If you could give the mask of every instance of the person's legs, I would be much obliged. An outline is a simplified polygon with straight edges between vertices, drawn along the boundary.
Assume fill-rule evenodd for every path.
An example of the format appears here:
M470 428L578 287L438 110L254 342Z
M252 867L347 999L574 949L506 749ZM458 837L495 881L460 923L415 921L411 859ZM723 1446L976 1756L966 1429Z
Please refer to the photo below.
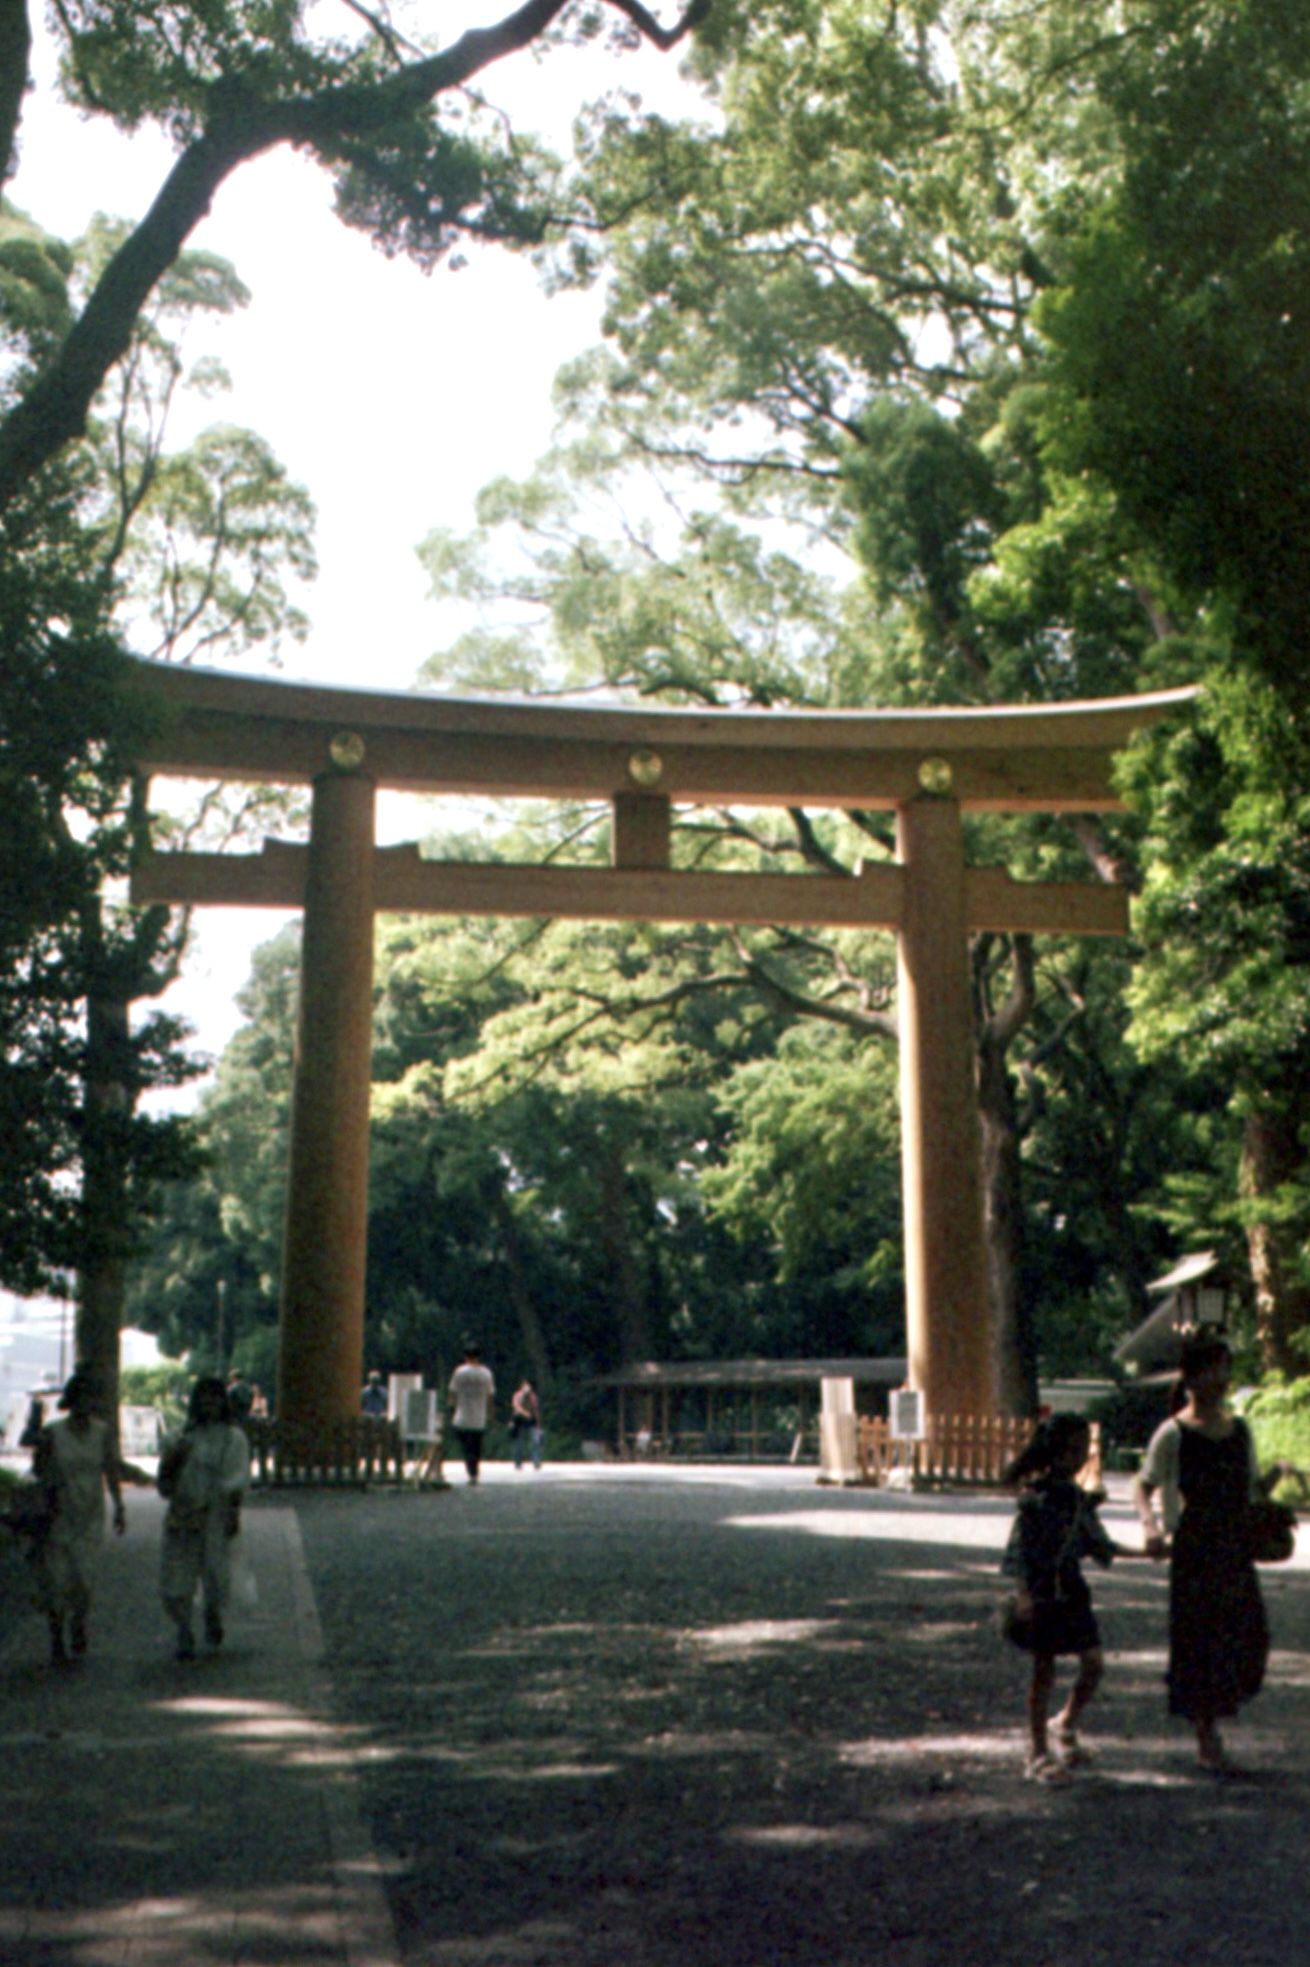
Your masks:
M202 1561L202 1531L186 1530L166 1523L161 1568L161 1595L166 1613L176 1626L176 1658L189 1661L195 1657L196 1645L192 1622L192 1609Z
M534 1470L540 1470L542 1464L544 1435L541 1426L536 1426L531 1431L531 1451L532 1463Z
M1229 1767L1221 1735L1215 1719L1209 1716L1196 1718L1194 1722L1197 1742L1198 1760L1203 1768L1211 1770L1221 1770Z
M1055 1676L1055 1659L1052 1655L1034 1654L1032 1672L1027 1698L1027 1715L1029 1728L1030 1758L1033 1764L1041 1762L1048 1754L1048 1717Z
M87 1621L90 1604L90 1592L84 1581L79 1578L70 1594L69 1612L70 1616L69 1644L72 1655L80 1658L86 1654L88 1647Z
M472 1483L478 1483L482 1444L482 1431L477 1429L460 1429L460 1435L468 1481Z
M1088 1753L1080 1748L1077 1738L1077 1728L1080 1717L1092 1698L1103 1676L1103 1655L1099 1647L1089 1649L1080 1655L1078 1673L1066 1703L1055 1717L1054 1727L1057 1743L1066 1762L1086 1761Z

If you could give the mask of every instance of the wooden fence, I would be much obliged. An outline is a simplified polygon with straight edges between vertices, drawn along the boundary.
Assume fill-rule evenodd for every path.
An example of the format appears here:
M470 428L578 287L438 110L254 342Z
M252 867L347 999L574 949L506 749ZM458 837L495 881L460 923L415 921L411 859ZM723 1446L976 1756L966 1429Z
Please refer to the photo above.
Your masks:
M250 1419L244 1423L255 1465L255 1481L262 1485L317 1484L327 1486L362 1486L371 1482L401 1482L404 1478L403 1446L399 1426L395 1420L361 1416L315 1426L298 1426L273 1419Z
M903 1479L959 1485L997 1486L1005 1469L1030 1439L1033 1421L1005 1416L928 1415L925 1438L915 1443L893 1439L886 1419L861 1417L857 1422L857 1457L861 1482L884 1485L895 1469L908 1472ZM1086 1487L1099 1487L1102 1473L1100 1426L1090 1423L1091 1444L1088 1462L1080 1479Z

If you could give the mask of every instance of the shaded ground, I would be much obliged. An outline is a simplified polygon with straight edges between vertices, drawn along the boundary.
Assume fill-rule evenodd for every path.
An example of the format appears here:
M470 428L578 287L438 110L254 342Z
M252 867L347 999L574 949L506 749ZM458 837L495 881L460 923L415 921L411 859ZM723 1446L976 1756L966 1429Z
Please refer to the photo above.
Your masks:
M1072 1967L1118 1959L1137 1967L1215 1960L1233 1967L1284 1967L1310 1958L1310 1899L1303 1881L1310 1816L1310 1574L1304 1562L1264 1573L1277 1648L1268 1688L1231 1736L1249 1779L1222 1785L1193 1775L1187 1736L1163 1714L1164 1573L1138 1562L1093 1580L1110 1666L1088 1733L1099 1763L1061 1792L1022 1781L1023 1662L995 1638L996 1560L1010 1517L1005 1501L821 1491L799 1475L660 1481L592 1471L585 1480L497 1471L477 1492L306 1498L296 1503L323 1626L338 1718L358 1742L364 1801L408 1967L849 1967L957 1967L960 1962ZM1126 1509L1109 1508L1111 1533L1138 1541Z

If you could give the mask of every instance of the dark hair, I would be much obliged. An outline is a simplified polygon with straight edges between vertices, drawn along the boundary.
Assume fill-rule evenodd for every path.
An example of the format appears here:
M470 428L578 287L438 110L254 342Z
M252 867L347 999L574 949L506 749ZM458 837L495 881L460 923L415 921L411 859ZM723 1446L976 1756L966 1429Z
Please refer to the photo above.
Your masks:
M1226 1339L1216 1331L1192 1333L1183 1341L1179 1368L1181 1384L1186 1387L1203 1372L1220 1361L1231 1362L1231 1349Z
M91 1412L97 1405L100 1388L98 1376L89 1368L80 1366L75 1368L61 1392L57 1405L62 1410Z
M1029 1475L1047 1473L1078 1438L1090 1440L1091 1425L1083 1415L1059 1414L1040 1421L1025 1447L1003 1472L1002 1481L1007 1487L1016 1484Z
M192 1389L188 1406L188 1425L198 1425L201 1420L201 1410L207 1400L213 1398L219 1410L219 1417L225 1424L231 1420L231 1409L226 1387L222 1378L216 1375L206 1375L197 1379Z

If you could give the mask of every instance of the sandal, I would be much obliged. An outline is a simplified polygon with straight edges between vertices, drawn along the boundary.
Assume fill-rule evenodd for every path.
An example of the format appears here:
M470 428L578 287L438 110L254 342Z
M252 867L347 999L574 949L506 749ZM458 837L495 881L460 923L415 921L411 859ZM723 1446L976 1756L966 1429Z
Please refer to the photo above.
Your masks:
M1057 1753L1062 1764L1068 1768L1090 1766L1095 1760L1094 1754L1080 1742L1075 1729L1071 1727L1055 1727L1054 1734Z
M1025 1767L1025 1779L1051 1786L1065 1785L1071 1780L1065 1764L1050 1753L1030 1757Z

